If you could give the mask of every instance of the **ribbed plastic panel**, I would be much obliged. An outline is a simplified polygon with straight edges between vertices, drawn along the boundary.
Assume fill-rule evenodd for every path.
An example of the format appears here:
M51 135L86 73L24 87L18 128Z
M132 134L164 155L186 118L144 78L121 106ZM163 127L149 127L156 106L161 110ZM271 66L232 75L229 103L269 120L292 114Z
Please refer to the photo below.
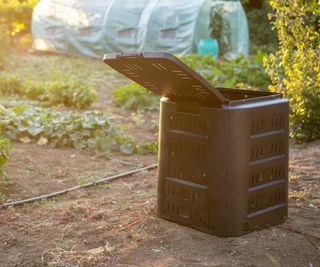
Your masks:
M161 125L160 140L158 212L159 216L200 230L221 236L235 236L283 222L287 216L288 147L288 102L283 99L267 100L264 106L263 101L242 105L226 106L220 109L207 107L187 108L191 104L183 104L163 98L161 102Z

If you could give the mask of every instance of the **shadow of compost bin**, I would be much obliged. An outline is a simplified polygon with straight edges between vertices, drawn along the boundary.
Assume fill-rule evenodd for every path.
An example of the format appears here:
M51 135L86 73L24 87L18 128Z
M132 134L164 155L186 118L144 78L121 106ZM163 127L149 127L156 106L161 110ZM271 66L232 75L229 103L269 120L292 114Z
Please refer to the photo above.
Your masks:
M158 195L158 215L163 218L220 236L238 236L254 230L281 223L287 218L288 200L288 119L289 109L288 100L276 93L220 88L214 88L203 78L171 54L163 53L136 53L132 54L109 54L104 56L104 62L124 75L155 93L161 95L160 124Z

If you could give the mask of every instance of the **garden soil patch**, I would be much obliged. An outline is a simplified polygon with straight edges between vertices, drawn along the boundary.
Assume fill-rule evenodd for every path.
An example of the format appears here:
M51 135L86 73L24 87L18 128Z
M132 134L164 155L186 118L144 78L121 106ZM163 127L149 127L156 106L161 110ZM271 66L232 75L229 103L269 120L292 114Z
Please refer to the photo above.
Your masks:
M46 201L0 211L0 266L320 266L320 143L316 142L305 146L291 146L290 157L290 187L289 218L284 224L235 238L221 238L157 218L156 213L156 195L157 171L143 172L102 185L78 191ZM15 144L8 166L12 179L7 191L9 199L18 199L59 190L79 183L80 178L109 175L135 168L117 163L106 158L98 158L90 153L79 152L72 149L51 149L31 144ZM157 156L131 156L115 155L114 157L140 165L155 162Z

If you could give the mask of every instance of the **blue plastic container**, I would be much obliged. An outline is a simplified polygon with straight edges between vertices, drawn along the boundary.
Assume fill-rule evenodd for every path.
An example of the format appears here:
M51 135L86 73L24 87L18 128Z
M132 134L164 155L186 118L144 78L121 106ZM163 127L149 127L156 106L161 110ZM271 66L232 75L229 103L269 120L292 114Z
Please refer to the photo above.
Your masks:
M206 55L211 54L213 55L215 59L217 59L219 54L219 47L218 42L216 39L210 38L203 38L205 39L201 39L198 45L198 51L197 49L198 54L202 55Z

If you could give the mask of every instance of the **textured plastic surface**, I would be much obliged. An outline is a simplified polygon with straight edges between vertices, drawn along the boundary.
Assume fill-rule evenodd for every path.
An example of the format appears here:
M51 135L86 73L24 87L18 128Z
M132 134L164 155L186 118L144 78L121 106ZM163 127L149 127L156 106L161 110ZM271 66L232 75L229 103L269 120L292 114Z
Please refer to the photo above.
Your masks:
M109 54L104 56L104 62L124 75L148 89L159 95L165 96L174 100L195 101L207 105L221 105L226 100L220 92L216 90L204 79L190 68L175 57L173 55L165 53L140 53L136 54Z
M171 101L166 98L162 98L161 102L158 198L158 213L160 217L193 227L203 231L223 236L237 236L258 229L283 222L287 216L288 147L288 102L284 99L279 99L213 108Z
M254 230L281 223L287 218L288 202L288 118L289 110L288 101L278 94L264 93L252 91L218 88L207 88L215 95L222 95L224 100L219 104L215 97L211 105L198 102L198 98L188 101L165 97L161 98L160 121L158 198L158 215L163 218L195 228L205 232L222 236L238 236ZM154 70L158 75L159 79L167 79L165 72Z

